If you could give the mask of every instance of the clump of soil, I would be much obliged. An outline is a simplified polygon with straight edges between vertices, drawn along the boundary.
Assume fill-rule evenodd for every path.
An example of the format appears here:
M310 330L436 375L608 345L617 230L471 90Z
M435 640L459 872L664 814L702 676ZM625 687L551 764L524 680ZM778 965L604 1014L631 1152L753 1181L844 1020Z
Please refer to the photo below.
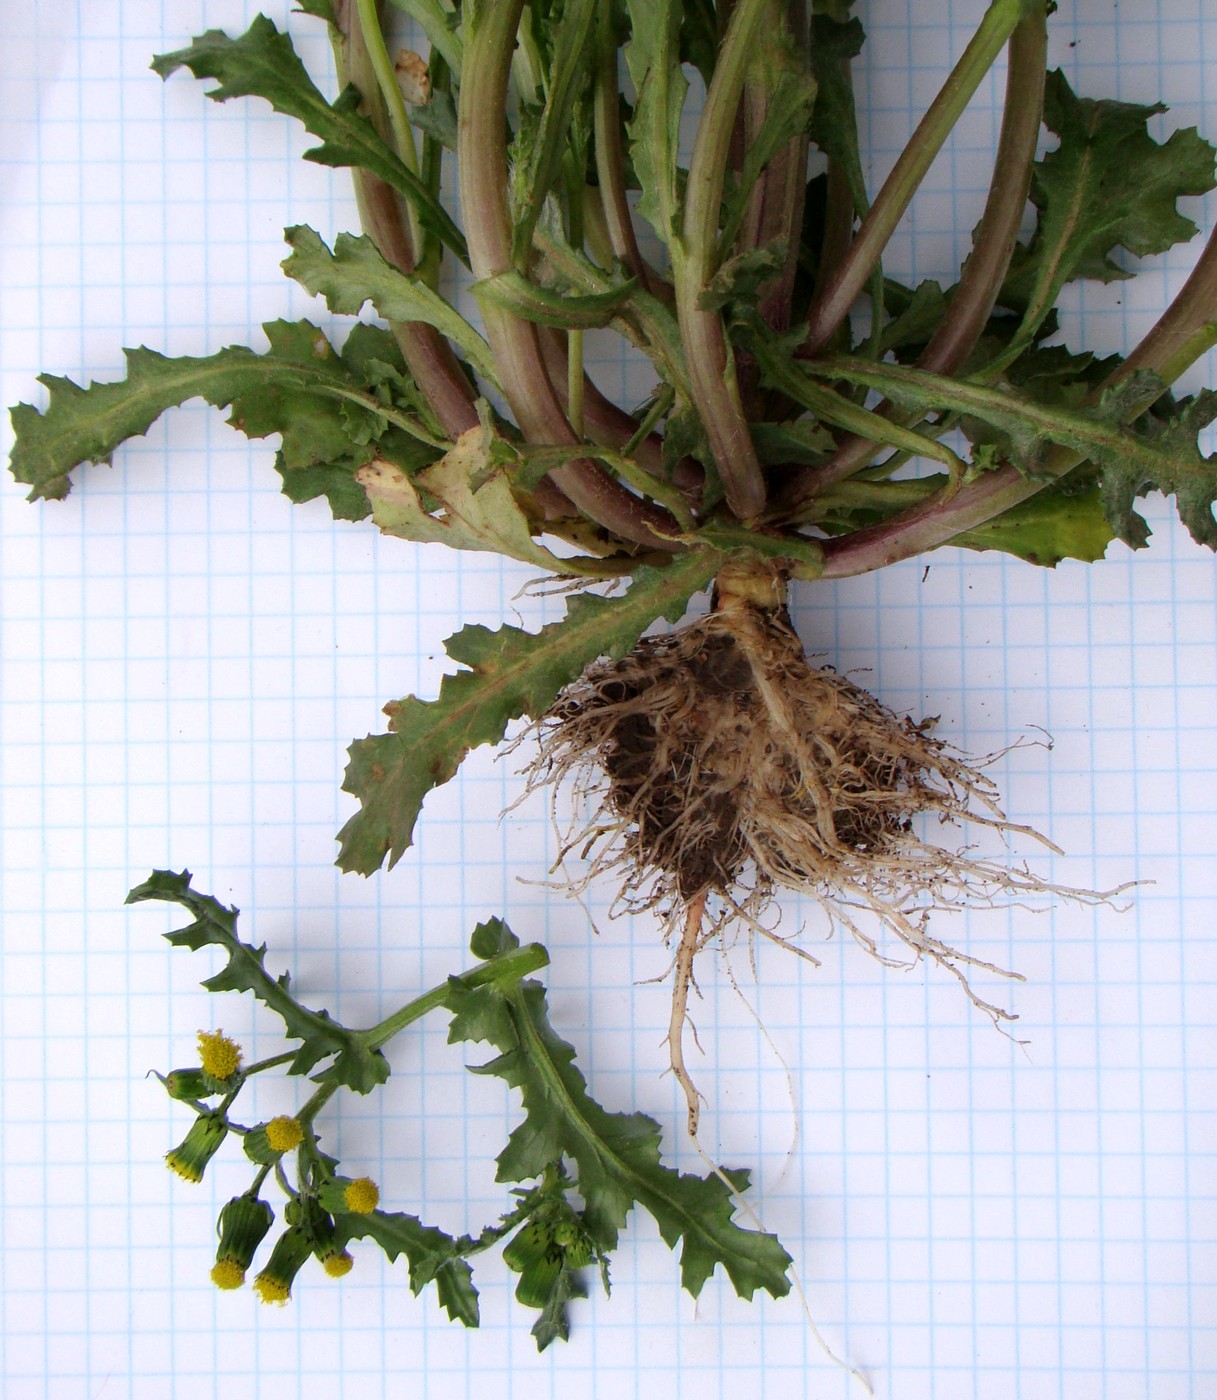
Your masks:
M784 610L780 578L759 576L720 589L713 612L670 635L646 638L620 662L595 666L561 695L540 725L541 747L531 771L532 785L572 777L592 816L564 845L590 861L588 880L612 870L622 881L622 900L629 910L659 907L677 944L670 1044L674 1070L690 1102L690 1131L696 1128L698 1097L684 1066L681 1043L695 954L735 919L772 938L759 918L779 885L810 895L876 957L893 964L866 929L878 923L894 933L917 958L929 957L957 976L974 1002L997 1021L1012 1018L971 991L968 969L1003 971L942 943L928 930L932 912L1051 892L1093 900L1101 896L1050 887L1025 866L931 843L924 835L927 816L947 825L976 824L1046 840L1004 819L991 778L931 732L931 724L899 717L842 674L810 664Z

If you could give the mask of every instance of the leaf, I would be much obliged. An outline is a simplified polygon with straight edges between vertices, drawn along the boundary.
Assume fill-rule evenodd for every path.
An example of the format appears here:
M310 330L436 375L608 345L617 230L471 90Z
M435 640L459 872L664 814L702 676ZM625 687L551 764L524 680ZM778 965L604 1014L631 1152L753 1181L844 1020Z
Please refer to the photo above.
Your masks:
M726 311L729 319L737 319L756 305L761 288L781 270L786 260L786 246L781 242L766 244L735 254L722 263L698 298L698 308L705 311Z
M1179 403L1174 414L1164 419L1149 414L1140 420L1138 438L1162 454L1159 464L1121 454L1102 452L1091 454L1102 470L1101 488L1104 510L1116 534L1133 549L1145 541L1144 521L1133 511L1133 501L1154 489L1175 497L1179 516L1196 543L1217 551L1217 525L1212 508L1217 499L1217 454L1205 458L1197 448L1197 434L1217 418L1217 392L1206 390ZM1121 415L1120 389L1104 396L1099 410L1111 416Z
M513 269L473 283L469 289L477 298L507 309L518 317L544 325L566 329L592 329L608 325L631 301L637 286L635 279L617 283L605 292L574 294L560 292L537 284Z
M501 740L510 721L521 716L540 717L559 692L598 656L621 657L656 618L679 619L691 594L706 585L721 560L709 551L689 551L662 568L641 567L625 597L613 600L586 593L571 598L565 619L532 634L508 625L494 632L480 626L468 626L444 643L450 657L468 669L445 677L435 702L410 697L387 707L392 730L352 743L343 789L358 798L362 808L342 827L338 863L344 870L370 874L387 859L391 869L412 842L414 825L427 792L451 779L470 748Z
M497 1180L520 1182L540 1176L567 1157L575 1164L575 1184L585 1205L579 1218L593 1247L602 1255L612 1251L633 1205L640 1204L652 1214L668 1247L681 1246L682 1285L695 1297L720 1263L740 1296L750 1298L759 1287L777 1298L788 1293L790 1257L773 1236L734 1225L732 1192L747 1188L747 1172L724 1172L732 1187L717 1176L682 1175L660 1163L660 1125L646 1115L610 1113L588 1095L585 1080L573 1063L574 1051L550 1026L544 988L529 980L505 992L487 987L471 991L454 983L448 1004L453 1013L449 1041L488 1041L501 1053L475 1072L497 1076L521 1091L526 1119L513 1132L498 1160Z
M869 205L860 156L855 102L847 65L861 51L865 38L863 27L856 17L844 20L822 13L813 15L811 43L812 72L818 87L809 127L810 140L839 166L846 180L858 215L863 217Z
M1059 146L1034 165L1032 198L1040 213L1030 245L1019 247L998 300L1024 314L1024 335L1028 334L1053 306L1062 287L1069 279L1090 278L1106 282L1129 276L1110 256L1119 247L1139 257L1160 253L1195 236L1196 224L1177 212L1176 201L1182 196L1203 194L1214 187L1214 149L1191 128L1177 131L1161 145L1149 136L1147 123L1167 108L1078 98L1059 69L1048 75L1044 122L1060 139Z
M750 432L759 461L764 465L816 465L824 461L835 449L835 440L829 431L813 419L806 418L781 422L758 422L750 424Z
M512 242L513 260L525 263L531 251L533 231L545 201L556 182L563 153L569 146L578 100L586 95L588 70L594 47L590 41L599 0L567 0L546 36L551 50L544 75L545 103L537 122L529 128L529 139L515 151L513 186L517 194L513 216Z
M719 237L720 256L728 257L745 217L752 194L765 168L791 139L808 131L817 91L816 80L804 71L802 59L793 52L784 30L769 37L761 62L769 84L765 114L760 126L747 146L739 176L724 202L723 227Z
M390 1262L403 1255L407 1258L411 1291L417 1296L428 1283L436 1282L438 1301L452 1321L459 1321L471 1329L479 1325L478 1293L472 1282L472 1269L459 1255L459 1243L438 1228L423 1225L417 1216L375 1210L367 1213L347 1213L336 1217L336 1239L340 1246L353 1238L370 1238L383 1250Z
M416 275L408 275L388 263L369 237L338 233L332 252L312 227L298 225L285 230L285 239L293 251L281 264L285 273L315 295L323 295L331 312L357 316L368 301L389 322L422 322L435 328L464 352L479 375L491 386L499 388L498 376L490 348L482 336L442 297Z
M295 50L289 35L279 31L271 20L259 14L244 35L234 39L219 30L210 30L194 39L189 47L154 58L151 68L165 79L184 65L197 78L215 78L219 85L206 94L218 103L240 96L258 96L268 101L277 112L296 118L323 144L305 153L305 159L332 166L364 168L400 192L416 211L420 224L441 240L468 265L468 253L462 233L438 200L378 135L371 122L358 113L359 94L350 87L331 105L316 87Z
M676 236L680 186L678 162L681 114L688 85L681 70L679 42L683 5L676 0L626 0L631 24L631 37L624 50L627 67L637 93L632 120L628 125L631 161L642 190L637 209L666 245Z
M1063 446L1100 468L1103 505L1116 535L1134 549L1146 541L1145 525L1131 509L1135 499L1153 488L1175 496L1181 518L1196 542L1217 550L1217 527L1211 507L1217 499L1217 456L1205 457L1196 445L1198 432L1217 417L1217 393L1209 391L1183 403L1168 417L1147 416L1134 428L1123 426L1163 392L1161 381L1150 372L1136 373L1105 393L1095 407L1072 409L1033 400L1017 391L950 379L918 370L846 357L828 356L814 363L815 373L877 389L895 401L925 411L944 408L978 419L1006 435L1013 464L1034 480L1047 444Z
M949 544L977 550L993 549L1014 555L1036 565L1052 568L1065 559L1094 562L1102 558L1115 535L1107 516L1099 489L1093 486L1081 490L1049 488L987 522L951 539Z
M456 106L450 90L433 90L426 104L410 106L407 113L411 125L434 140L446 150L455 151L458 137L458 120Z
M388 462L374 461L358 470L356 477L371 504L373 521L384 533L419 542L439 542L453 548L502 554L559 574L578 575L586 572L580 559L562 559L533 540L530 523L515 498L507 470L492 461L493 440L480 425L467 430L437 463L412 477Z
M9 466L16 480L32 487L29 499L66 497L73 468L84 463L108 463L115 448L127 439L143 434L165 410L199 396L217 407L232 406L231 424L253 439L281 433L285 491L288 474L326 467L352 478L356 469L373 456L370 444L384 435L390 423L413 434L426 434L426 428L365 382L311 322L274 322L264 326L271 348L263 354L235 345L210 356L169 358L145 347L126 351L127 379L81 386L66 378L44 375L39 379L51 392L44 412L24 403L11 410L16 441ZM339 493L335 514L354 515L356 507L349 489L330 484ZM413 445L411 460L420 465L436 454Z
M149 879L131 890L125 902L130 904L154 900L180 904L194 916L194 923L164 935L171 944L195 950L212 945L226 952L228 961L221 971L201 983L208 991L248 991L283 1019L287 1036L302 1041L287 1072L304 1075L326 1057L333 1056L333 1063L314 1081L343 1085L365 1094L388 1078L390 1066L381 1051L370 1048L358 1034L338 1024L325 1010L314 1012L298 1003L291 992L289 974L274 978L264 968L266 945L258 947L242 942L236 935L238 911L192 889L190 871L175 872L154 870Z
M902 360L913 358L930 340L948 311L949 299L936 280L924 280L911 290L901 287L889 279L885 279L885 307L895 313L884 327L879 342L879 354L906 351L897 357Z

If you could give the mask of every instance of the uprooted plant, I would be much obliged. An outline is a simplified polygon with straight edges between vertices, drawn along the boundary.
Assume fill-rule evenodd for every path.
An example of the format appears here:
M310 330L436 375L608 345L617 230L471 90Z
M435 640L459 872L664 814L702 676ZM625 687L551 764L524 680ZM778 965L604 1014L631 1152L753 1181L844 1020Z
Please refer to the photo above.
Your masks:
M1197 435L1217 414L1217 393L1176 401L1169 386L1217 340L1217 235L1168 311L1130 355L1101 357L1057 343L1056 300L1070 280L1130 277L1122 257L1160 253L1197 232L1176 201L1214 187L1214 150L1191 129L1156 142L1148 127L1163 108L1079 97L1047 61L1046 0L994 0L877 194L866 191L850 73L864 35L846 0L394 0L426 33L430 54L390 56L377 0L301 0L331 30L339 82L332 103L311 80L286 34L261 15L239 39L212 30L153 66L215 80L210 97L261 96L320 140L307 158L352 169L364 234L325 241L308 227L288 228L285 272L343 316L374 308L385 324L354 323L339 348L311 322L267 324L268 348L171 361L145 348L129 352L127 380L86 387L48 376L49 405L15 409L14 473L39 497L62 497L78 463L103 460L171 405L202 395L250 437L281 435L276 464L292 501L326 497L335 515L407 539L500 553L567 581L567 616L538 632L467 626L446 644L459 669L432 699L388 704L389 731L354 743L344 786L361 804L340 834L342 868L369 874L407 850L425 795L524 716L539 730L532 784L571 775L593 811L566 846L621 878L623 905L658 909L675 952L671 1058L696 1128L698 1096L680 1049L696 953L734 921L774 937L762 914L776 886L805 891L879 957L878 927L967 982L973 960L938 937L936 911L1049 891L1021 860L931 841L930 823L1032 835L1004 818L991 779L922 724L896 716L843 675L809 663L786 615L788 584L857 575L947 544L1005 551L1042 567L1147 542L1136 500L1154 489L1172 495L1195 542L1217 548L1217 464L1198 450ZM1004 51L1006 98L991 187L958 282L903 285L882 261L890 238L963 111ZM652 364L656 388L633 412L607 398L586 372L584 334L609 327ZM439 290L443 266L470 277L482 324L474 327ZM660 619L677 624L695 592L714 586L710 615L666 636L643 635ZM682 155L681 126L691 81L705 88L691 148ZM459 191L441 190L446 154L454 155ZM1019 240L1029 200L1035 231Z

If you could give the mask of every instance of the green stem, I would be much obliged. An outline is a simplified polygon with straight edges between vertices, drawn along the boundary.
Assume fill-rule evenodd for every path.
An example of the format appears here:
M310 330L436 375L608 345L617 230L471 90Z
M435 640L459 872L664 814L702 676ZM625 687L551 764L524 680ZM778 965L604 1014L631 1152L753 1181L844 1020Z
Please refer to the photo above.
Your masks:
M811 358L827 346L871 276L878 260L946 139L1027 9L1027 0L993 0L978 29L905 148L870 209L854 241L825 284L810 310L808 332L801 354Z
M295 1052L289 1051L282 1054L259 1061L249 1066L242 1071L242 1078L246 1079L253 1075L289 1062L295 1058Z
M623 445L620 450L624 456L633 456L641 445L649 436L658 423L670 411L675 399L675 391L671 385L665 383L656 394L654 402L642 419L636 431Z
M732 15L706 99L689 166L682 236L672 247L679 320L694 403L708 437L730 509L741 522L753 521L765 505L765 484L742 407L733 361L719 312L703 310L698 303L715 272L723 188L735 122L753 50L768 7L768 0L740 0Z
M1039 7L1027 15L1011 35L1003 119L991 185L973 247L944 318L917 363L918 367L935 373L952 374L963 364L981 336L1009 267L1030 188L1032 168L1042 117L1046 71L1046 18ZM866 467L875 454L876 440L854 435L843 442L827 463L792 475L784 486L777 516L788 519L818 492ZM884 416L903 417L889 402L874 410ZM907 427L918 420L904 416Z
M1037 480L1028 480L1011 465L985 474L961 489L950 502L931 500L880 524L825 543L824 577L844 577L867 572L950 542L953 537L995 518L1063 476L1084 460L1084 454L1059 445L1037 467ZM1186 284L1152 330L1118 368L1088 395L1086 405L1096 404L1104 392L1140 370L1151 370L1160 381L1126 409L1124 421L1130 423L1147 410L1173 381L1217 343L1217 321L1212 310L1217 304L1217 236L1214 232Z
M393 61L388 52L381 23L379 0L356 0L360 26L372 69L387 112L392 134L392 145L405 166L414 174L419 174L417 153L404 99ZM408 208L407 221L413 248L422 251L423 241L415 210Z
M580 439L584 436L583 412L584 408L584 357L583 330L572 329L567 332L567 370L568 400L567 413L573 430Z
M466 42L458 131L458 164L461 198L473 271L479 281L512 270L527 273L513 261L512 225L507 193L506 102L512 52L524 0L498 0L479 9L476 21L467 9ZM578 444L579 440L566 417L546 369L536 327L488 300L483 307L486 334L502 373L503 390L525 438L533 442L559 445ZM624 540L670 551L676 547L663 539L679 532L671 514L635 497L592 461L581 459L553 471L552 480L580 511Z
M380 1049L405 1028L431 1011L442 1007L451 993L452 982L456 982L469 989L494 985L506 990L515 986L523 978L548 964L548 954L541 944L529 944L510 950L480 964L469 971L442 984L421 995L375 1026L358 1034L370 1049Z
M641 255L627 198L622 147L618 78L619 52L613 25L614 0L600 0L597 22L597 46L593 98L594 152L597 175L608 232L614 254L647 291L654 291L649 270Z

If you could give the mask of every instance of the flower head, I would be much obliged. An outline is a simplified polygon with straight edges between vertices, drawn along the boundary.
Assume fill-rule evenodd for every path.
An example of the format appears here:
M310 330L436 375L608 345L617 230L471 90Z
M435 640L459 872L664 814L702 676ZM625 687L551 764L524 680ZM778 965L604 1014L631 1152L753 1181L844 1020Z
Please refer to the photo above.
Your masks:
M326 1273L331 1277L338 1278L343 1276L350 1272L354 1262L352 1257L345 1249L328 1255L322 1262Z
M217 1287L223 1290L232 1290L241 1287L245 1281L246 1271L235 1259L225 1258L217 1261L210 1271L211 1280Z
M275 1152L282 1153L299 1146L304 1136L303 1127L297 1118L286 1115L278 1115L265 1125L267 1145Z
M242 1057L241 1047L220 1030L209 1032L200 1030L198 1034L198 1045L201 1065L205 1074L215 1081L222 1083L232 1078L240 1068Z
M379 1190L375 1182L366 1177L354 1179L342 1176L336 1176L325 1183L318 1195L322 1206L335 1215L347 1213L360 1214L369 1214L377 1208L380 1199Z
M368 1214L375 1210L379 1202L379 1190L375 1182L365 1176L350 1182L344 1189L344 1201L348 1211L359 1214Z
M228 1130L223 1115L216 1113L206 1113L198 1116L180 1145L165 1155L166 1165L178 1175L193 1183L201 1181L207 1165L223 1142Z
M198 1068L179 1068L171 1071L160 1079L170 1097L180 1101L192 1101L206 1097L214 1091L202 1069Z
M293 1225L280 1236L265 1267L256 1276L253 1287L264 1303L286 1304L291 1295L292 1282L312 1252L312 1245L307 1231L298 1225Z
M273 1223L274 1213L269 1204L253 1195L247 1194L232 1199L221 1210L217 1226L219 1238L215 1265L211 1272L212 1281L223 1290L240 1287L256 1251Z

